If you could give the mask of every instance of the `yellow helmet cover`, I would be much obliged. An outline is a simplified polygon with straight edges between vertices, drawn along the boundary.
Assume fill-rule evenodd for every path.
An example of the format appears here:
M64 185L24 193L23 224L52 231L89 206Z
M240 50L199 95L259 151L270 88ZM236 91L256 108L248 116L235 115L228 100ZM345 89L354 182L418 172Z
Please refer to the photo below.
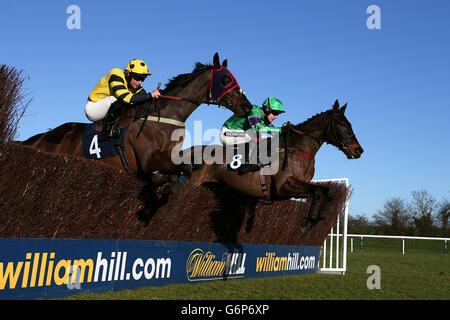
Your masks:
M131 72L139 75L146 76L151 75L151 73L149 72L147 64L142 60L136 59L132 59L127 65L125 69L125 71Z

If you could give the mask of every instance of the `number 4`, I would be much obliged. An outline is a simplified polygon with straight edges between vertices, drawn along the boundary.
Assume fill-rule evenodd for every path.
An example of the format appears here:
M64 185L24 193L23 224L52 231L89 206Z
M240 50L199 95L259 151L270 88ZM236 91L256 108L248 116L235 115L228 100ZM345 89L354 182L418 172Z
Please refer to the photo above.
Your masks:
M89 149L90 154L96 154L97 158L99 159L101 158L100 154L101 150L98 146L98 135L94 135L94 136L91 142Z

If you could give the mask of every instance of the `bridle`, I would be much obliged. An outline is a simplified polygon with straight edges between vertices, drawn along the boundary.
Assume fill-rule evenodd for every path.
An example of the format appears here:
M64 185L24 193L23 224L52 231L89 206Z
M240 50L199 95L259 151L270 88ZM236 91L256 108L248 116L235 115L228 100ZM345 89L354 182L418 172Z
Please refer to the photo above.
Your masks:
M342 136L341 132L336 129L336 125L335 112L331 112L330 116L330 120L328 124L327 128L324 132L324 133L328 131L330 126L333 132L334 138L330 139L328 139L328 143L329 143L335 146L340 149L344 150L348 150L349 148L345 145L343 141L344 139ZM356 134L352 133L348 138L354 138ZM323 144L324 141L325 143L325 140L321 139Z
M288 163L289 154L293 155L294 154L304 157L311 160L315 158L309 154L296 149L296 144L293 149L289 150L288 145L288 137L291 132L301 135L309 137L316 141L320 145L326 142L336 146L345 150L348 149L343 142L343 138L341 133L336 129L336 124L335 113L331 110L328 123L326 128L320 138L315 137L297 129L293 128L286 134L284 138L285 146L285 156L282 169L283 170L287 167ZM330 126L334 136L333 138L323 139L323 135L330 130ZM355 137L354 132L349 138Z
M203 104L212 105L216 105L220 107L231 108L234 106L236 108L240 104L244 91L240 88L237 81L230 71L226 67L222 66L221 68L217 69L212 66L211 73L211 78L210 85L207 96L209 100L205 101L200 101L184 97L161 95L160 98L167 99L182 101L186 101L195 104L199 105ZM237 87L239 87L239 98L237 103L235 104L225 95ZM230 76L231 82L227 86L223 86L220 82L220 78L225 75Z

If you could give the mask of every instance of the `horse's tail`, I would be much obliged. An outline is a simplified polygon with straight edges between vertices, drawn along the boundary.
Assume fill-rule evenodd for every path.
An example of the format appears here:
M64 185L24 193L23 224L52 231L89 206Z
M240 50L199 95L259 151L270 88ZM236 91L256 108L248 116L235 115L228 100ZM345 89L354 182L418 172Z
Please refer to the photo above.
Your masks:
M31 137L26 140L21 142L23 146L24 145L29 146L33 146L41 137L44 133L40 133Z

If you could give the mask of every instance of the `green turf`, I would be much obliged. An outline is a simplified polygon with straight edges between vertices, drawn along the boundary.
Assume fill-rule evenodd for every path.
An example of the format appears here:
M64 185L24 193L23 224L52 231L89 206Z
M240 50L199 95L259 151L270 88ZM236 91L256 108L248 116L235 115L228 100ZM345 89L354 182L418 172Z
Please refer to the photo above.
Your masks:
M358 243L354 242L354 253L348 252L347 271L345 275L312 274L306 275L221 281L202 283L191 285L187 284L171 285L160 287L151 287L98 294L81 294L70 296L63 299L132 299L171 300L196 299L219 300L249 299L268 300L289 299L298 300L303 299L326 300L384 299L401 300L450 300L450 256L444 255L442 243L437 244L432 241L422 241L415 245L413 240L407 240L406 254L402 256L401 247L401 240L393 241L385 241L385 239L366 239L362 252ZM381 272L381 289L367 289L367 280L372 275L366 272L369 265L378 265Z

